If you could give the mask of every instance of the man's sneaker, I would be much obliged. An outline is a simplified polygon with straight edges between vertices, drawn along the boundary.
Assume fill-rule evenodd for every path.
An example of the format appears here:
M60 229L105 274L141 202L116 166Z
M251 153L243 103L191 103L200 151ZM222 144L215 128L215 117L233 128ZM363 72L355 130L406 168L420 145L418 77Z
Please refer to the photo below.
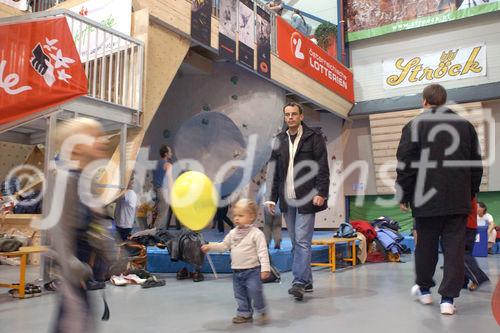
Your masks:
M311 283L307 283L309 284L306 284L304 288L306 293L314 292L313 291L313 284Z
M266 313L262 313L257 317L256 322L257 325L264 325L268 324L269 320L269 316Z
M454 305L450 303L446 302L440 304L440 310L441 314L446 315L453 315L456 311L456 309Z
M241 324L246 323L254 321L253 320L252 316L248 317L238 316L236 316L232 318L232 323L237 324Z
M304 286L300 284L293 284L292 289L291 287L288 291L289 294L294 296L296 300L302 300L304 296L305 290L304 291Z
M414 285L411 290L411 294L416 297L418 301L422 304L427 305L432 304L433 301L430 293L426 293L422 294L422 293L419 286L418 285Z

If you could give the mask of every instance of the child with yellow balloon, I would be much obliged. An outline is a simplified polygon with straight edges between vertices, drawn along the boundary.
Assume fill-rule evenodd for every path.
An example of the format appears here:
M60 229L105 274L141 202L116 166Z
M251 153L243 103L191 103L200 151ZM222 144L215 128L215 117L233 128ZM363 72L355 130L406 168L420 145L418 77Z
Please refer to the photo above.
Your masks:
M263 232L254 225L255 220L258 212L258 206L254 201L247 199L240 199L233 208L233 218L237 227L231 230L221 243L214 243L203 245L201 249L206 253L210 251L224 252L230 250L231 254L231 267L234 273L233 276L234 294L238 306L236 315L231 321L236 324L245 323L253 321L253 314L254 310L259 315L257 319L258 324L265 324L269 321L266 311L266 303L263 294L262 280L269 278L270 274L270 263L266 241Z

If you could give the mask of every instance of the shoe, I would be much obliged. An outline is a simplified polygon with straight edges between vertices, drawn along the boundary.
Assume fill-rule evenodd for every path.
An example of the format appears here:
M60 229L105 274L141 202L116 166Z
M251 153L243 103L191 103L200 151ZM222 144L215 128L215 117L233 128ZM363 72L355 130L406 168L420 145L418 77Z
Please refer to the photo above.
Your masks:
M257 317L256 324L259 325L265 325L269 323L269 317L266 313L262 313Z
M138 276L139 278L144 279L149 279L147 278L151 277L151 273L143 269L133 269L128 271L128 274L133 274Z
M192 278L194 282L199 282L204 281L204 277L202 273L197 271L196 271L192 273Z
M191 277L187 269L188 268L183 268L177 272L176 276L177 280L181 280L188 279Z
M129 274L123 277L123 278L130 282L128 283L135 284L143 284L148 279L142 279L137 276L138 275L133 274Z
M446 302L440 304L440 310L441 314L446 315L451 315L455 314L456 310L455 306L453 304Z
M110 279L110 281L113 285L118 286L125 286L129 283L128 282L122 275L118 276L112 276Z
M469 288L468 286L469 291L473 291L478 290L476 289L480 286L479 285L473 282L469 285Z
M165 280L158 279L156 276L153 276L149 278L140 286L143 288L150 288L163 286L166 284Z
M411 290L411 294L416 297L419 302L424 305L428 305L433 303L432 297L430 293L428 293L422 294L422 293L419 286L418 285L414 285Z
M44 285L44 289L47 291L54 291L58 290L61 284L61 281L57 279L55 279L45 284Z
M248 317L238 316L236 316L232 318L232 323L236 324L240 324L252 322L253 320L252 316Z
M304 295L305 291L304 286L300 284L293 284L292 289L291 287L288 291L289 294L294 296L296 300L300 300L299 301L303 300Z
M311 283L309 283L305 285L304 289L306 293L314 292L313 291L313 284Z

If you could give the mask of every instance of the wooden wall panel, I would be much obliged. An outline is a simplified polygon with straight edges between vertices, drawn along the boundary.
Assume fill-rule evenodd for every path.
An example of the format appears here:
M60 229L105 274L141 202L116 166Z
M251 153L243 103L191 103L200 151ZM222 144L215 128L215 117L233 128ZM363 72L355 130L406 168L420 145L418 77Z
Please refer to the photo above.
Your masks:
M410 121L423 111L421 109L404 111L375 114L369 116L374 167L377 189L377 193L382 194L393 194L395 191L394 187L396 176L396 154L401 135L402 128ZM467 119L475 126L479 139L483 156L487 154L487 142L486 133L482 110L482 104L479 102L451 106L451 108ZM481 189L485 191L488 187L488 169L485 167L483 176Z

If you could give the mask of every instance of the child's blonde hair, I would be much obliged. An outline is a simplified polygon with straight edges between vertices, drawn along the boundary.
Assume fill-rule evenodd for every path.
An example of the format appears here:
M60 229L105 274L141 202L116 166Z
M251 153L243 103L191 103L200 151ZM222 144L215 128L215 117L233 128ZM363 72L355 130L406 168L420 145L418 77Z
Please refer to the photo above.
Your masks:
M238 208L242 209L251 214L255 217L257 217L259 208L256 202L250 199L245 198L241 198L243 199L240 199L235 203L234 208Z

